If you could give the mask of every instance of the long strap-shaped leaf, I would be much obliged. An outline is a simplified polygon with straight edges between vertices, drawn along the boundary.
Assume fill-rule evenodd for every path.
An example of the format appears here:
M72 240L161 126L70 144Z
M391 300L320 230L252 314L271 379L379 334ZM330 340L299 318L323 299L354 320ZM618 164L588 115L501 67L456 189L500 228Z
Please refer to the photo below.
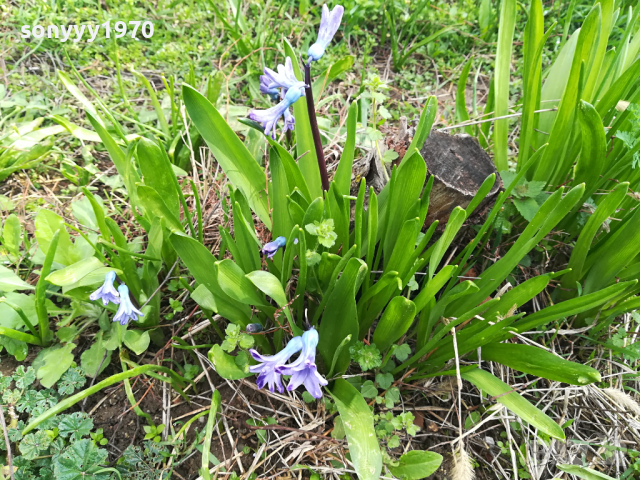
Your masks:
M351 459L360 480L379 480L382 468L382 457L374 428L372 411L360 393L350 384L346 380L338 379L330 391L343 422L348 443Z
M566 439L564 433L558 424L542 411L533 405L508 385L497 378L490 373L480 369L475 369L461 373L462 378L472 383L478 388L490 395L496 397L496 400L504 405L512 412L528 423L550 436L562 440Z
M516 0L503 0L501 8L495 69L495 102L494 117L500 117L508 114L509 91L511 61L516 15ZM507 155L508 119L495 120L494 127L494 161L499 172L508 168Z
M203 95L188 85L183 85L183 92L184 103L191 119L211 150L223 170L233 185L241 190L253 210L263 223L270 229L272 225L269 213L266 190L266 178L264 172L243 143L217 110Z

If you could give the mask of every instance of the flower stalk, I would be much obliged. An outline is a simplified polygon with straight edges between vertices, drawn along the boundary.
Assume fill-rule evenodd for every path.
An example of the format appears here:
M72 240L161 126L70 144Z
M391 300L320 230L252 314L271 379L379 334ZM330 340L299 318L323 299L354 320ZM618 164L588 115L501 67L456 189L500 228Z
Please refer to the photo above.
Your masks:
M312 89L311 76L311 62L306 62L304 67L305 77L305 94L309 119L314 142L319 169L322 183L322 187L324 191L329 191L329 183L327 169L319 130L316 115Z

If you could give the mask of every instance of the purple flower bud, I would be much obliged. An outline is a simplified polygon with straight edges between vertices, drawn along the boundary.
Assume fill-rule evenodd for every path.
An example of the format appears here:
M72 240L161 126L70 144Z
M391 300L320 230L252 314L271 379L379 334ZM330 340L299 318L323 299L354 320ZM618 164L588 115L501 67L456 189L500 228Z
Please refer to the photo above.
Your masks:
M251 348L250 352L253 358L262 363L249 367L249 371L253 373L259 373L256 382L258 388L262 388L267 384L270 391L274 393L274 386L282 394L284 390L281 381L281 374L277 371L278 367L283 366L289 359L293 355L302 349L303 341L301 337L294 337L288 343L283 350L272 356L261 355L255 350Z
M251 334L255 333L259 333L263 331L264 328L262 324L258 323L251 323L253 324L248 324L246 327L246 332Z
M319 339L317 331L313 327L302 335L302 351L299 357L291 364L277 367L277 372L284 375L292 376L286 390L291 391L303 384L306 389L314 398L318 399L322 397L322 393L321 386L325 386L328 382L317 371L315 360L316 349Z
M323 55L327 46L328 46L338 29L339 28L344 11L344 7L338 4L331 12L325 4L322 8L322 16L317 40L308 50L309 61L318 61Z
M270 260L276 254L278 250L286 245L286 239L283 235L270 242L265 244L262 250L263 255L266 255Z
M116 273L112 270L105 275L105 279L103 285L95 291L89 296L90 300L95 301L99 299L102 300L104 306L107 306L110 302L115 304L119 304L121 300L120 300L118 292L113 285L116 277Z
M121 300L119 307L113 319L114 322L119 322L122 326L127 325L130 320L137 321L138 319L138 315L142 317L144 314L137 309L135 307L131 301L128 287L122 283L118 288Z

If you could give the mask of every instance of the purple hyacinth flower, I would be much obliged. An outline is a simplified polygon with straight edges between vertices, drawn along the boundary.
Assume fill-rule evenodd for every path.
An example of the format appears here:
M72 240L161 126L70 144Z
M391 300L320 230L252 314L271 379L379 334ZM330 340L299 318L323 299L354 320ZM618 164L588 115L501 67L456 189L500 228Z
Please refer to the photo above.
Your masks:
M265 135L271 135L275 141L276 136L276 124L279 118L285 114L291 105L297 101L304 93L305 82L296 82L292 87L288 89L282 101L276 105L266 110L252 110L247 117L263 125ZM285 116L285 129L291 128L291 121L287 121Z
M317 331L313 327L302 335L302 341L303 345L301 355L291 364L278 367L277 371L282 374L291 376L290 381L287 387L287 391L291 391L303 384L306 389L314 398L318 399L322 397L322 393L321 386L325 386L328 382L317 371L315 360L316 349L319 339Z
M295 126L295 119L288 108L284 111L284 126L283 130L284 132L289 131L287 130L293 131Z
M344 7L338 4L331 12L325 4L322 8L322 17L317 40L308 50L309 61L318 61L323 55L327 46L328 46L338 29L339 28L344 11Z
M270 260L276 254L278 250L286 245L286 238L283 236L279 236L274 240L264 245L262 251L263 255L266 255Z
M131 301L128 287L122 283L118 288L121 300L119 307L113 319L114 322L118 322L123 326L127 325L130 320L137 321L139 316L144 316L144 314L135 307Z
M116 290L113 284L115 280L116 276L115 271L109 271L105 276L104 284L90 295L90 300L95 301L99 299L102 300L104 306L107 306L110 302L115 304L119 304L120 302L119 294Z
M291 57L286 57L284 65L280 64L277 67L277 72L266 67L264 69L264 75L260 76L261 84L261 92L270 94L273 89L283 88L285 94L290 88L294 88L299 82L295 75L293 68ZM264 90L262 87L263 83L265 86Z
M280 92L278 88L274 87L270 87L272 81L264 75L260 77L260 92L268 95L274 100L278 100L280 96Z
M277 371L278 367L283 366L289 359L292 356L303 348L303 341L301 337L294 337L288 343L284 349L272 356L258 354L260 353L253 349L249 350L253 358L262 363L249 367L249 371L253 373L259 373L256 382L257 386L261 389L267 384L270 391L274 393L274 387L278 389L278 392L283 393L283 387L281 381L281 374Z

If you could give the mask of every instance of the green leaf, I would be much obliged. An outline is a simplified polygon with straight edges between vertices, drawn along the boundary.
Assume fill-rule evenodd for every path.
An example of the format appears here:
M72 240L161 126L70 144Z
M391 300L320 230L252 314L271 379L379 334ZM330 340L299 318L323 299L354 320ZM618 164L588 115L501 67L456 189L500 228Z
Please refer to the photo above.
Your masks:
M351 459L360 480L379 480L382 468L382 458L374 429L372 412L364 399L356 389L346 381L342 379L337 379L330 393L334 400L344 424Z
M156 190L151 187L144 185L138 185L137 188L138 201L145 209L145 211L151 218L158 217L163 221L164 226L168 228L172 232L180 233L184 232L184 228L178 218L167 205L164 200Z
M21 222L15 214L12 214L5 218L1 236L2 245L12 254L18 258L20 251L20 247L22 243L22 229ZM0 211L2 207L0 203Z
M352 258L348 262L341 276L329 296L318 331L320 339L318 349L322 356L326 365L332 364L336 350L346 336L351 335L351 346L358 337L359 328L355 300L355 295L367 271L366 264L359 259ZM349 351L344 347L336 364L334 373L341 374L346 370L349 364Z
M565 145L569 140L574 124L572 120L578 98L576 94L580 85L581 72L583 64L589 65L589 61L593 45L599 34L601 27L601 5L597 2L584 21L579 31L567 83L550 130L544 129L543 131L548 132L548 146L543 153L534 173L533 180L550 182L557 178L564 177L575 160L571 155L563 155ZM553 80L550 72L546 84ZM500 170L507 169L505 164ZM540 125L540 129L547 128ZM571 41L564 46L568 47ZM559 56L556 62L561 61Z
M404 335L411 325L416 314L416 305L412 301L400 296L392 299L382 316L375 329L373 339L373 343L383 352Z
M540 208L532 220L506 254L497 262L484 271L481 278L474 283L480 288L478 292L467 296L461 301L451 305L444 315L457 317L480 303L495 291L496 289L518 264L522 258L538 244L574 206L584 194L584 184L572 188L565 196L562 187L553 193Z
M73 443L65 450L61 454L54 463L55 478L58 480L84 480L87 478L91 478L95 480L108 480L112 476L111 472L106 471L102 465L107 463L108 452L104 449L100 449L89 439L84 439Z
M504 0L501 5L495 66L495 99L494 118L508 115L509 99L509 88L514 29L517 16L516 7L516 0ZM508 169L507 157L508 149L507 145L508 129L508 118L494 121L494 160L496 167L499 171Z
M462 378L472 383L478 388L482 390L491 396L496 397L497 401L503 404L512 412L517 415L523 420L550 436L562 440L566 439L561 427L543 412L534 406L518 393L513 391L512 387L485 371L477 368L472 370L461 373Z
M61 347L55 346L41 350L34 361L33 365L37 372L37 377L45 388L51 388L62 376L72 364L74 360L72 352L76 345L71 342Z
M272 148L269 151L269 168L271 175L271 183L269 189L270 206L272 207L272 215L273 229L272 227L273 238L287 235L293 227L293 223L290 216L287 205L288 204L287 197L293 190L288 182L285 168L279 154L276 149Z
M244 304L260 306L264 306L265 302L261 296L256 292L256 287L248 277L246 277L244 272L236 263L229 259L226 259L215 263L218 271L218 279L220 286L225 293L235 300Z
M601 381L600 373L595 369L587 365L568 361L538 347L520 344L502 343L492 343L482 347L482 359L496 362L522 372L560 382L576 385L585 385Z
M44 430L27 435L20 441L19 448L23 456L28 460L32 460L39 456L41 452L47 449L51 443L51 439Z
M253 373L244 370L237 365L234 357L228 354L218 345L214 345L209 352L208 356L216 371L221 377L230 380L236 380L254 375Z
M93 105L66 74L62 70L58 70L57 73L59 77L63 84L72 95L77 99L87 112L91 114L101 125L105 125L99 116Z
M317 237L318 242L326 248L331 248L336 243L337 235L334 231L334 220L330 218L322 221L323 222L314 221L311 225L311 223L305 225L305 230L310 234Z
M516 198L513 199L513 203L516 207L519 212L526 220L530 222L534 217L540 207L534 198L527 197L522 199Z
M0 291L7 292L14 292L15 290L32 289L33 287L25 282L11 270L5 267L0 265Z
M272 147L276 149L285 171L288 184L291 191L297 188L308 203L312 198L307 185L306 181L303 176L299 166L291 154L276 141L269 136L265 137Z
M214 311L235 323L245 326L250 323L251 311L248 306L233 299L226 294L219 285L215 265L216 260L209 250L195 239L182 235L173 234L171 238L171 243L191 274L199 284L205 286L212 295L206 296L208 303Z
M124 337L124 344L130 349L137 355L140 355L146 351L150 343L150 337L148 331L143 331L135 329L131 330L127 330Z
M464 66L459 76L456 90L455 105L455 119L456 123L461 123L469 120L469 114L466 105L466 86L469 73L473 61L473 57L471 57ZM472 135L474 131L470 125L464 128L465 133Z
M348 112L347 123L347 137L342 155L335 174L333 181L339 194L344 195L349 195L350 191L353 162L355 150L358 109L358 102L352 102Z
M555 25L554 23L545 35L544 30L544 12L541 0L535 0L530 3L527 22L525 26L524 39L523 94L522 101L523 107L518 154L518 172L522 168L531 154L531 145L535 132L536 122L535 111L540 109L541 91L541 77L542 65L541 58L544 46Z
M637 284L637 280L615 284L601 290L559 303L545 308L526 317L515 324L515 332L522 333L531 330L555 320L577 314L591 309L601 305L617 296L625 290ZM509 334L504 338L510 338Z
M405 344L399 345L394 351L394 355L400 362L404 362L409 356L411 353L411 347L406 342Z
M581 100L578 105L578 118L580 123L582 136L581 137L582 149L575 166L574 183L586 183L588 192L595 188L600 179L600 175L604 169L607 146L604 127L602 121L595 108L587 102Z
M346 434L344 424L340 415L339 415L334 418L334 427L331 433L332 438L340 440L344 438Z
M62 217L50 210L43 209L38 212L35 221L35 236L38 242L38 245L45 255L49 250L54 235L56 231L60 230L60 236L54 259L55 262L65 266L75 263L82 260L83 256L75 247L71 241L68 233L64 226Z
M590 468L577 465L565 464L558 464L557 467L562 471L578 477L585 480L614 480L614 478L597 471Z
M614 281L615 277L640 251L640 209L636 208L635 212L628 216L624 225L608 238L602 246L588 257L586 263L591 266L585 280L584 293L596 292Z
M71 414L63 416L58 425L59 433L61 437L65 438L69 437L70 442L77 442L84 436L88 436L93 428L94 424L93 420L84 412L76 412Z
M422 110L416 131L410 145L407 150L405 156L410 155L417 150L421 150L431 130L437 114L438 106L438 101L436 96L429 96ZM399 168L400 169L404 168L403 166L403 162L401 162Z
M88 275L98 269L103 269L104 267L103 263L95 257L89 257L50 274L46 277L46 281L55 285L65 287L79 282ZM102 279L97 279L96 284L104 280L104 275L108 272L104 272ZM113 270L110 267L107 271Z
M451 213L444 232L435 245L429 260L429 279L433 278L434 274L438 267L445 253L451 244L466 219L466 211L460 207L455 207ZM422 309L419 307L418 311Z
M138 162L143 176L144 184L154 189L163 201L169 211L175 218L179 218L180 214L180 201L178 193L176 189L175 178L170 162L165 158L164 153L157 143L146 138L142 137L139 141L136 148L138 158Z
M361 393L364 398L375 398L378 394L378 390L375 385L373 381L369 380L366 380L362 385L361 389Z
M366 345L362 341L358 341L348 349L352 359L357 363L363 371L371 370L380 367L382 360L381 352L378 349L375 344Z
M186 383L186 379L178 375L173 371L165 367L152 364L146 364L111 376L80 392L59 402L32 420L22 432L25 435L44 422L56 415L68 409L85 398L107 387L133 377L144 374L150 375L157 379L171 384L174 389L183 394L179 385ZM154 372L160 372L168 375L166 376L160 376ZM34 360L34 368L36 363Z
M259 270L251 272L245 275L258 289L275 300L279 307L284 307L287 303L287 299L283 288L279 279L269 272Z
M83 352L81 356L81 363L82 368L88 376L93 377L97 376L100 373L110 364L111 356L112 351L107 351L103 344L102 337L102 333L99 333L91 347Z
M389 195L386 227L380 227L384 233L383 254L386 267L390 259L402 227L407 219L416 217L411 207L415 206L424 187L427 172L425 160L416 152L411 155L406 155L400 164L404 168L396 168L391 181L392 186Z
M236 190L235 194L236 200L233 204L232 212L235 241L235 249L233 241L225 235L227 239L227 244L235 260L244 271L252 271L260 268L260 256L259 251L262 246L256 236L254 227L250 211L243 213L243 209L240 202L246 202L240 191Z
M393 382L394 376L390 373L377 373L375 379L376 377L376 382L379 386L381 389L385 390L389 388Z
M213 105L196 90L188 85L183 85L183 92L184 103L191 119L211 150L216 159L231 182L235 187L241 190L252 209L264 224L270 229L272 228L267 201L266 188L266 181L264 172L242 142Z
M332 64L319 75L313 83L313 96L316 103L318 102L322 89L328 87L329 83L343 73L351 69L355 61L355 57L351 55L344 56Z
M442 456L434 452L417 450L413 450L401 456L397 466L390 464L388 468L394 476L408 480L418 480L432 475L440 466L443 460Z

